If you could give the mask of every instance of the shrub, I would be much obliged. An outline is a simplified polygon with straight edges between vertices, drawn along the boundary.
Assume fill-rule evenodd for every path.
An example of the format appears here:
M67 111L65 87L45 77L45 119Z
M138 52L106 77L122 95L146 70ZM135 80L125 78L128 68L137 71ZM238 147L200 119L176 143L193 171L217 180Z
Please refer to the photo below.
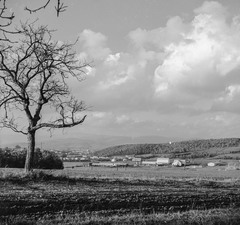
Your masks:
M34 157L34 166L32 167L39 169L63 169L63 163L56 153L52 152L46 150L42 151L38 148L35 150ZM21 168L23 168L25 163L26 155L26 149L20 151L18 150L9 150L11 149L4 150L0 149L0 167Z
M63 169L63 163L61 159L60 159L56 153L47 151L43 151L41 157L37 159L39 160L37 162L36 160L36 164L35 168L44 169Z

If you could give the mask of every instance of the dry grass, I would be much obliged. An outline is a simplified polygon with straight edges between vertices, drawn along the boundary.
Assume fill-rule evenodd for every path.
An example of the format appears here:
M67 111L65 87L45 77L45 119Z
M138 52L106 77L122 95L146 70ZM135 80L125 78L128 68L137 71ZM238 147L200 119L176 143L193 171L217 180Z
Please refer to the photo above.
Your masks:
M55 171L54 174L62 174L66 175L70 177L98 178L123 179L135 179L150 180L173 179L181 180L184 179L196 179L219 180L240 180L240 176L239 171L235 170L226 170L225 166L208 167L200 168L194 168L174 167L169 166L165 167L137 167L117 168L95 167L76 167L72 169L69 168L62 171Z
M145 215L140 212L133 212L129 214L123 215L110 215L110 216L99 213L85 214L86 213L72 214L68 214L46 215L40 218L36 219L27 219L22 216L13 216L1 221L5 225L47 225L53 224L64 225L75 225L79 224L84 225L115 225L119 224L130 225L135 224L141 225L145 224L158 225L164 224L171 225L233 225L239 225L240 217L240 209L213 209L204 211L192 210L187 212L179 213L169 213L165 214L161 213L154 213Z
M163 167L126 168L101 168L82 167L75 169L69 169L58 171L47 171L35 170L33 173L26 175L22 169L12 169L6 168L0 169L0 181L3 181L2 191L2 199L9 200L10 195L17 201L22 200L37 201L30 204L36 208L36 203L40 204L44 200L47 206L49 199L53 199L53 201L49 206L54 203L59 208L60 197L71 204L81 204L84 197L89 201L100 204L106 200L106 195L110 199L111 204L115 201L116 205L125 195L127 199L142 199L144 195L148 200L148 194L151 202L163 193L166 193L163 196L171 195L170 202L176 197L178 201L178 194L181 198L186 191L186 196L179 199L186 199L190 194L202 197L207 196L217 197L226 192L224 196L228 198L227 192L231 193L233 187L235 188L239 187L239 171L233 170L227 171L221 167L194 169ZM10 225L34 225L57 224L61 225L66 224L70 225L77 224L93 225L102 224L124 224L128 225L133 224L166 224L170 225L174 224L179 225L228 225L226 224L238 225L240 220L240 208L234 208L234 204L230 202L225 209L193 210L182 212L168 210L168 213L162 213L152 210L149 214L142 210L136 211L140 208L125 212L117 211L112 214L108 214L111 211L99 209L99 211L90 210L86 211L82 209L73 211L66 210L49 212L43 216L31 215L25 212L21 215L9 215L0 219L0 224ZM111 182L111 180L126 180L126 182ZM154 199L150 198L155 191ZM38 197L44 193L46 197ZM214 207L218 207L214 199ZM21 184L26 179L26 185ZM198 208L190 207L189 209L200 209ZM70 180L77 181L71 184ZM90 197L95 201L90 201ZM221 201L226 201L223 197ZM77 202L78 198L82 201ZM102 180L106 180L103 182L98 182Z

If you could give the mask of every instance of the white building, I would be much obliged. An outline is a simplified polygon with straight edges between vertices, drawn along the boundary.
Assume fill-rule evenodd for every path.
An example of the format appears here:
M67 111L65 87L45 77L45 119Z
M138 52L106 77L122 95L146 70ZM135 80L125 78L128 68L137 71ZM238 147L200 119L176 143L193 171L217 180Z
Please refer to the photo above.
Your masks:
M172 164L174 166L179 167L187 165L186 164L186 160L175 159Z
M142 165L151 166L156 166L157 164L157 162L155 161L142 161Z
M157 165L166 165L170 164L170 159L168 158L157 158L157 162L156 160Z

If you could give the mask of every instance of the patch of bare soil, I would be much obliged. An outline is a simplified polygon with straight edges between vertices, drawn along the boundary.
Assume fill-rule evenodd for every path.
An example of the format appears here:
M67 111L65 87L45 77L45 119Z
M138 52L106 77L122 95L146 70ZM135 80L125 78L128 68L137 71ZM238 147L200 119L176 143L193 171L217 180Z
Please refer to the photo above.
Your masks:
M126 212L137 210L147 213L154 212L163 212L186 211L192 209L204 209L232 207L240 207L240 183L204 181L187 181L163 180L155 182L151 181L142 181L138 180L132 181L102 180L92 179L83 179L79 180L68 180L60 181L56 180L48 181L0 181L0 217L12 215L17 215L40 216L47 213L72 212L90 212L97 211L106 212L110 214L117 211Z

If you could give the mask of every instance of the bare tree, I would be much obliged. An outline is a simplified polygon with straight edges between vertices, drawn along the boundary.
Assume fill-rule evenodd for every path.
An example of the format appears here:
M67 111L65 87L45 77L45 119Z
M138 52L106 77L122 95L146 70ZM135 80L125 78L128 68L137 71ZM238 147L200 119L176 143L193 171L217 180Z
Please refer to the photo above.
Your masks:
M27 156L25 166L25 171L28 172L32 169L35 144L35 136L37 131L42 128L64 128L76 126L84 122L86 116L80 113L86 109L84 102L76 100L71 94L70 88L68 82L69 78L73 77L80 81L82 80L85 67L90 65L84 62L80 62L76 54L73 50L73 44L60 43L52 40L52 32L45 25L35 29L34 25L22 25L20 36L18 43L7 44L0 52L0 108L4 113L4 117L1 121L1 126L22 134L27 135L28 145ZM51 119L44 117L43 109L50 110L54 110L55 117ZM17 117L20 114L25 116L23 118Z

